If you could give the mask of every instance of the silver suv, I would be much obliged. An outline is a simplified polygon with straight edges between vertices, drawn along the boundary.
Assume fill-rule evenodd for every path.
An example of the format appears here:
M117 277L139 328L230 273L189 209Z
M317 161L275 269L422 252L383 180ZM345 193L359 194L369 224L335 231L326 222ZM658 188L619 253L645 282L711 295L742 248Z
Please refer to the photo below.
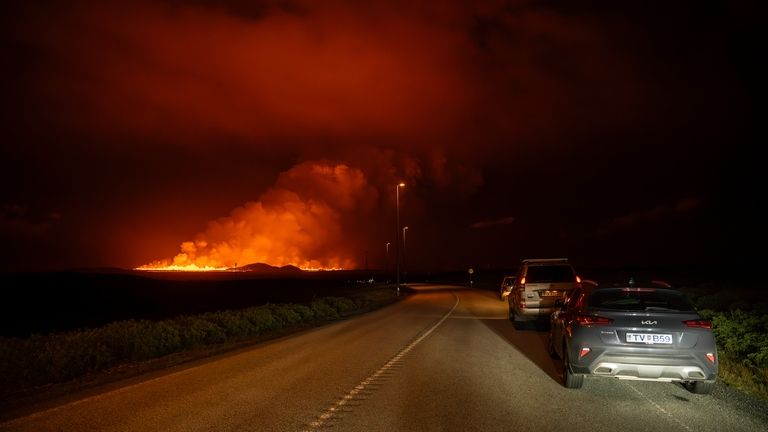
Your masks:
M560 308L556 304L556 300L562 299L581 282L574 269L567 258L556 258L554 259L529 259L523 260L510 293L507 297L509 306L509 320L513 322L516 329L521 329L528 321L547 321L551 313Z

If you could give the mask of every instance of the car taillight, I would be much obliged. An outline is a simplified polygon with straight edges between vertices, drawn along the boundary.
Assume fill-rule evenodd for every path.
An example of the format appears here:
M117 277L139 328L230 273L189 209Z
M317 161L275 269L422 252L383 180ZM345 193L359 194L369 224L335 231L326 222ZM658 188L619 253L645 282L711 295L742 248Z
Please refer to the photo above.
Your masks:
M581 278L577 275L576 276L576 283L580 283L582 282Z
M576 318L579 324L586 325L603 325L612 323L613 319L608 318L599 316L583 315L578 315Z
M695 320L687 320L682 322L685 324L689 327L694 328L698 328L711 329L712 327L711 323L709 320L697 319Z
M716 360L714 353L706 353L707 360L714 364Z
M592 350L589 348L584 347L583 349L582 347L579 353L579 356L580 358L585 356Z

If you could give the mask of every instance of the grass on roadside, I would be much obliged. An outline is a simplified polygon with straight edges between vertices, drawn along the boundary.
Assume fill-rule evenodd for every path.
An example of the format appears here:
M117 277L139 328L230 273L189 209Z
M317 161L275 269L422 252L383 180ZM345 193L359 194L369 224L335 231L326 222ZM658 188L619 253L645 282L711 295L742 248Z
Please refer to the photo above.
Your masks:
M719 379L730 385L764 400L768 400L768 315L755 311L745 311L738 309L727 311L714 311L707 309L700 311L701 316L712 321L718 349L719 363Z
M768 368L760 368L753 366L746 365L742 362L726 358L721 358L719 373L719 379L735 388L764 400L768 400Z
M194 315L186 315L160 321L132 320L115 322L99 328L43 335L34 335L28 338L0 338L0 397L24 390L48 384L65 382L90 373L100 372L126 364L145 361L188 350L230 342L242 341L291 329L321 324L388 303L393 300L393 291L388 288L367 290L351 297L326 297L317 299L308 304L269 304L237 310L227 310Z
M702 317L712 321L718 349L719 365L719 379L725 383L768 402L768 303L761 287L744 284L708 282L697 286L688 287L684 289L693 300Z

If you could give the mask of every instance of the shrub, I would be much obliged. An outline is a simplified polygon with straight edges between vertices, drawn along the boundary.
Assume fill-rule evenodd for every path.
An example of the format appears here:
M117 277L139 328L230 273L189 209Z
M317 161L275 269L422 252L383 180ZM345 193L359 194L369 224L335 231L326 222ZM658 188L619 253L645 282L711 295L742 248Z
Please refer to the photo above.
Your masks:
M332 308L340 315L345 315L356 308L355 303L351 300L347 298L335 297L327 297L322 299L328 306Z
M293 309L290 305L284 305L269 305L269 308L273 316L280 325L284 327L290 327L295 325L302 321L302 316Z
M314 316L313 312L311 308L307 306L299 304L286 304L283 306L296 313L299 317L299 322L309 322L313 320Z
M28 339L2 338L0 342L0 382L8 389L68 380L89 372L97 371L116 364L119 360L106 345L97 330L84 330L54 335L34 335Z
M247 314L243 311L221 311L203 314L201 318L212 323L225 331L227 337L231 338L235 338L253 335L257 332L257 328L248 318Z
M749 366L740 361L727 358L721 358L719 373L719 379L733 386L763 399L768 400L768 368L758 368L753 366Z
M112 323L98 330L101 339L116 358L134 361L142 361L175 352L183 347L181 334L178 328L165 321L155 322L130 320Z
M340 318L338 312L321 299L312 301L311 305L311 309L313 313L315 320L327 320Z
M192 316L181 316L171 321L171 324L179 330L181 338L181 345L185 348L191 348L213 344L220 343L226 340L226 333L222 328L215 324L200 317Z
M373 292L353 301L347 298L331 297L314 300L310 305L292 304L265 305L234 311L228 310L192 316L182 316L162 321L130 320L111 323L102 328L47 335L34 335L25 339L0 337L0 388L4 393L33 386L70 380L86 373L99 371L128 362L144 361L185 350L267 333L303 323L320 322L336 319L370 303L372 296L380 296L380 292ZM755 361L762 361L764 354L755 355ZM385 304L377 297L375 302Z
M722 355L726 356L732 359L740 359L746 364L761 367L768 367L768 316L749 313L739 310L735 310L730 312L714 314L712 319L718 346L722 351Z
M255 334L260 334L269 331L277 329L279 324L268 307L261 306L247 309L242 312L243 316L251 323L254 328Z

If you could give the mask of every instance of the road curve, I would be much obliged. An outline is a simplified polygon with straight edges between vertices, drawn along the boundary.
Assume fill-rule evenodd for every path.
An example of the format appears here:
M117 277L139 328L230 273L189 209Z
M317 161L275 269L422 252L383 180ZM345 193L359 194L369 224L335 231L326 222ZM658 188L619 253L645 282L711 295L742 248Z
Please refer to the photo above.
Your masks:
M587 378L583 389L571 390L561 387L557 364L546 353L546 332L533 330L516 331L506 318L506 304L498 301L495 293L438 285L417 286L418 293L384 309L187 366L81 398L71 398L55 406L1 423L1 431L317 431L382 431L405 430L434 431L584 431L609 430L636 431L674 431L727 430L731 432L768 430L768 414L744 405L736 393L720 386L712 396L693 395L677 384Z

